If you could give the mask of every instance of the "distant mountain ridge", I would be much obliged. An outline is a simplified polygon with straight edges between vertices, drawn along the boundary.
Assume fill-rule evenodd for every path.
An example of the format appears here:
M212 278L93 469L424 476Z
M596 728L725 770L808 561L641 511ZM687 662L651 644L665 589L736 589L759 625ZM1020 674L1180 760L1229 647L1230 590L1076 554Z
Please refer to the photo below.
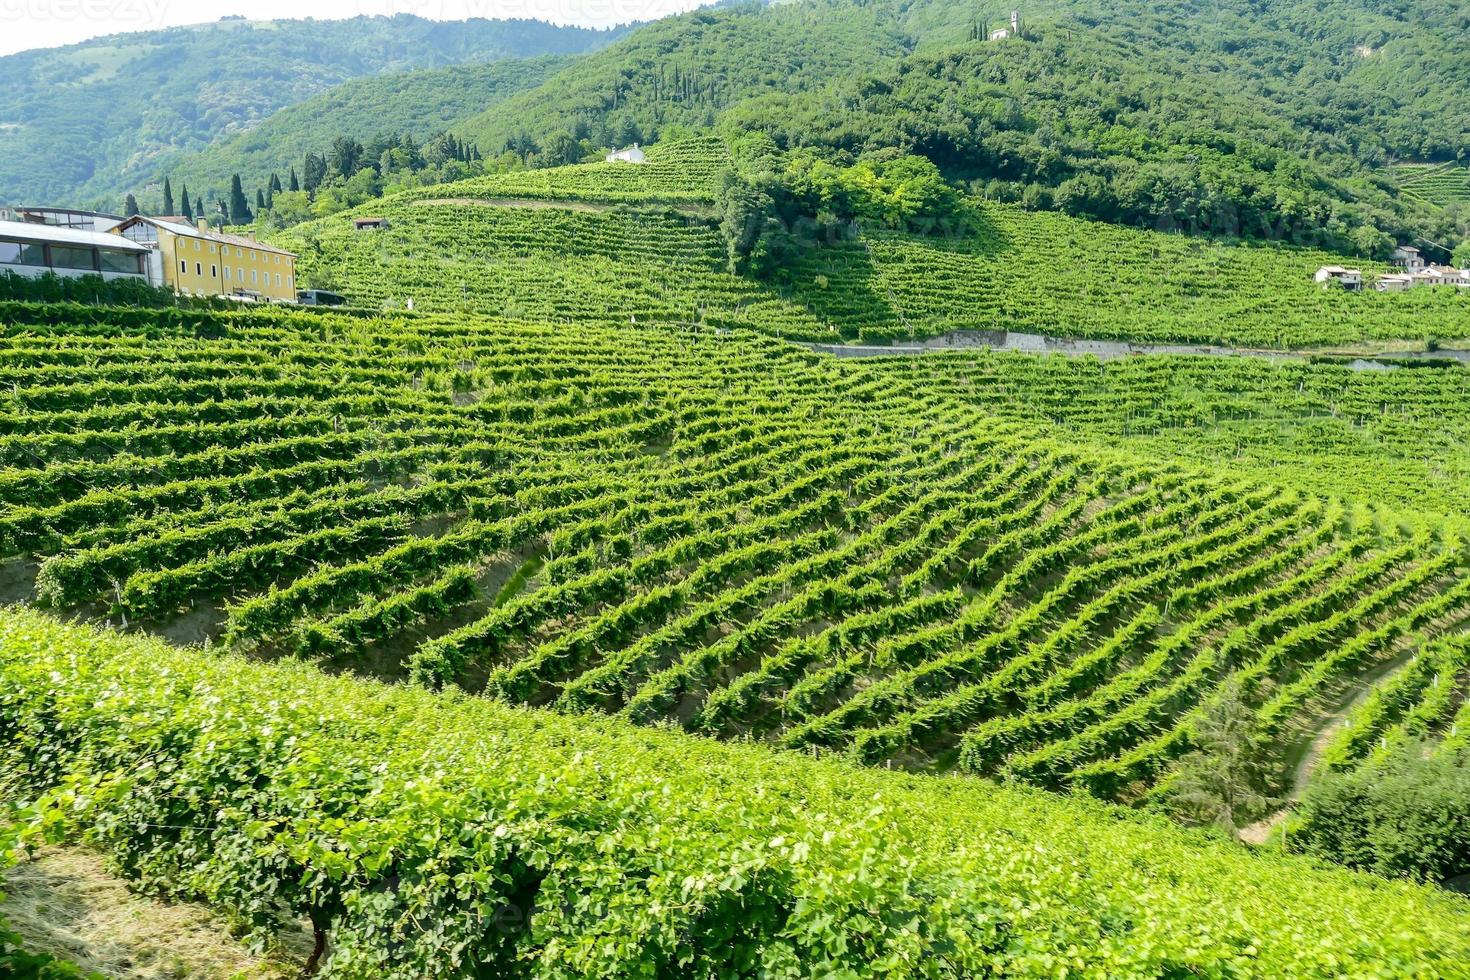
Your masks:
M561 27L534 20L432 21L409 15L327 20L252 21L229 17L213 23L109 36L66 47L28 51L0 58L0 202L119 206L122 192L160 177L162 162L245 131L269 115L352 79L417 69L547 55L568 55L594 50L621 36L628 28L597 29Z
M159 176L168 175L176 187L186 186L211 202L225 197L231 175L240 173L249 187L264 184L271 173L284 179L293 166L299 170L307 152L324 153L333 138L344 135L363 141L382 134L410 134L420 142L444 132L456 132L461 122L506 98L533 88L572 62L575 56L547 55L539 57L450 66L354 79L277 112L247 130L223 138L201 150L159 159Z

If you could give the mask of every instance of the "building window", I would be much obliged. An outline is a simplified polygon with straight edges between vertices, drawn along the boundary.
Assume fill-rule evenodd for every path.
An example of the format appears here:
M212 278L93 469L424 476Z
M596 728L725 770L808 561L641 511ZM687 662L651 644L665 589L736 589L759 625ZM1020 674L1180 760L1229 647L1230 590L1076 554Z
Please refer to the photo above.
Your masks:
M125 252L103 249L99 251L102 271L106 272L128 274L141 274L141 256L136 253Z
M7 264L21 264L21 258L22 246L18 242L0 242L0 263Z
M243 284L245 279L244 275L244 271L243 267L237 267L237 277L239 281Z
M252 268L251 273L251 280L252 284L258 284L258 271Z
M281 277L281 273L275 273L275 284L278 288L282 285Z
M72 270L89 271L95 271L96 267L93 249L64 246L51 245L51 265L56 268Z
M217 246L215 244L211 243L209 247L210 254L216 254L217 250Z
M216 265L212 264L211 267L211 278L218 278L218 270Z
M180 261L180 273L187 273L187 261L182 259Z
M250 257L252 260L256 260L258 258L257 254L255 250L251 250Z
M223 277L226 281L231 280L231 267L225 266L223 270Z
M196 275L202 276L202 262L196 262Z

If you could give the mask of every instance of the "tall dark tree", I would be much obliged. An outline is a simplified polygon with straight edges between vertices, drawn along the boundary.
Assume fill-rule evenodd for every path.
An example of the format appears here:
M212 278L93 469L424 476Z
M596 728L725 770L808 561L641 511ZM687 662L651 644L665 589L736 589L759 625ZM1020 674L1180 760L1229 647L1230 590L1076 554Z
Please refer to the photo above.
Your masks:
M351 177L362 166L365 150L362 144L350 136L339 136L333 142L330 153L329 162L329 170L344 177Z
M163 185L163 215L175 215L175 203L170 181L166 176Z
M253 219L248 202L243 190L240 176L236 174L231 177L231 184L228 215L230 223L237 225L249 224Z
M125 216L131 217L140 214L137 200L133 194L129 192L126 196L124 208Z
M301 190L300 184L295 166L293 165L290 170L288 187L291 192L297 192Z
M283 189L281 181L278 175L273 172L270 177L267 188L268 195L282 191Z
M308 153L305 158L303 173L303 187L308 193L312 193L320 186L326 177L327 169L326 159L313 153Z
M263 191L258 188L256 194L256 209L257 213L267 209L266 199Z
M186 184L181 187L181 193L182 207L179 213L192 221L193 215L193 211L190 196L187 190Z
M195 201L194 216L197 219L206 217L206 212L204 203L201 197L196 197Z

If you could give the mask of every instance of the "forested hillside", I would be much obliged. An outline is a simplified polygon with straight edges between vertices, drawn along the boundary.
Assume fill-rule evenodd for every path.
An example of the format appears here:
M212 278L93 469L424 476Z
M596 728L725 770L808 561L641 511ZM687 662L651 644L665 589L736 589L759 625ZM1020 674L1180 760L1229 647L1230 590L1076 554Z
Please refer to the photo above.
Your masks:
M277 111L354 78L419 68L591 50L610 42L619 32L560 27L529 20L441 23L401 15L336 21L252 21L231 17L209 24L110 36L63 48L34 50L0 58L0 199L11 203L98 204L120 209L123 193L160 180L173 156L237 134ZM384 111L404 113L421 94L411 88L405 109Z
M510 96L534 87L571 62L568 56L544 56L381 75L351 80L273 114L243 132L215 141L202 150L158 162L176 187L186 186L209 202L225 198L232 175L240 174L246 187L263 186L272 174L284 177L293 167L300 171L306 153L326 154L335 139L343 136L366 142L379 135L411 135L421 142L449 131L465 119ZM145 208L159 202L142 197Z
M718 124L731 137L756 129L772 134L783 148L808 144L840 155L890 148L918 152L992 195L1124 223L1280 239L1381 255L1390 237L1457 241L1466 232L1463 212L1443 213L1375 178L1373 168L1395 157L1454 157L1465 129L1462 43L1467 14L1463 3L1385 7L1360 0L1154 4L1050 2L1024 6L1022 38L990 43L978 37L1001 23L1012 5L815 1L763 10L753 7L703 12L663 21L564 71L542 87L492 108L466 130L492 153L504 145L529 150L580 139L590 146L658 137L667 127Z

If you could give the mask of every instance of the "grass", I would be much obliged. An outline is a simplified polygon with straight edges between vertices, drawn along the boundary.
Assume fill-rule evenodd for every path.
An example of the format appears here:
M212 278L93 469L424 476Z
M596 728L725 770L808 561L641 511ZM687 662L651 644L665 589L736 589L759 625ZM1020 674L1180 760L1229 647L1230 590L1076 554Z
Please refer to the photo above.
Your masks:
M26 939L28 949L68 959L84 970L118 980L280 980L297 975L306 950L284 949L275 955L258 956L230 936L225 922L204 908L188 903L167 903L134 894L123 880L110 873L102 857L81 847L46 847L9 872L4 885L8 896L2 908L12 927Z

